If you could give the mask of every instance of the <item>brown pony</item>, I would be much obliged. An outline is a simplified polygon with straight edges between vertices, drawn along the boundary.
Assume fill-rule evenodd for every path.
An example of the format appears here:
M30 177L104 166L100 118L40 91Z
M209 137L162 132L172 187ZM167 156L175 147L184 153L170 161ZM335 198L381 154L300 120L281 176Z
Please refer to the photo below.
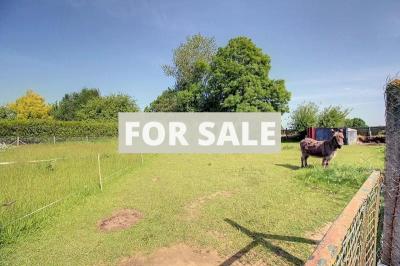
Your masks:
M309 156L313 156L322 158L322 166L326 168L329 164L330 160L335 156L336 150L341 148L344 143L344 139L343 130L341 129L337 131L332 130L333 135L330 140L322 141L317 141L313 139L309 138L305 138L300 142L300 146L302 154L301 159L301 167L305 167L308 166L307 160Z

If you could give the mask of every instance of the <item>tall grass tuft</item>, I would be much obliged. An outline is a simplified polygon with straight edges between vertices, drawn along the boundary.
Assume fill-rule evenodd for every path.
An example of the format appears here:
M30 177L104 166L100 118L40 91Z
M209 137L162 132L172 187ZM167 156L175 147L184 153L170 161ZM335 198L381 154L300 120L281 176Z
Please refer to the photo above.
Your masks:
M319 166L311 167L302 169L297 175L296 177L305 182L306 184L333 192L341 191L349 189L353 191L361 186L367 178L373 169L365 166L339 165L332 165L327 168L323 168Z

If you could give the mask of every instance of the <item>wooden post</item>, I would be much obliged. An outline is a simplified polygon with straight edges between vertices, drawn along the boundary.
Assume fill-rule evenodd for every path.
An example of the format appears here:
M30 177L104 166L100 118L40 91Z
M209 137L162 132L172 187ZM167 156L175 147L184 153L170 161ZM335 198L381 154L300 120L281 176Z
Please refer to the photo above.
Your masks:
M100 158L100 154L98 154L98 166L99 182L101 191L103 191L102 178L101 171Z
M400 189L399 185L400 181L400 124L400 79L389 81L386 85L385 93L386 115L386 146L385 169L385 174L384 183L385 187L384 202L384 215L383 238L381 259L383 264L388 265L400 265Z
M56 144L56 138L54 134L53 139L53 144Z
M18 147L20 142L20 137L18 135L17 137L17 140L16 141Z
M89 142L88 137L87 135L86 138L86 142Z

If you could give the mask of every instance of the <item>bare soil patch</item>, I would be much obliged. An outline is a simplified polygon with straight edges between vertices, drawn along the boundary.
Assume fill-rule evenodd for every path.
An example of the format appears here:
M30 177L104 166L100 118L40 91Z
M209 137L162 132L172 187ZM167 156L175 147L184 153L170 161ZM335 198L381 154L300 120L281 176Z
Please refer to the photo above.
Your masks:
M217 191L215 193L200 197L193 201L185 207L188 219L193 219L197 218L200 213L200 209L208 202L217 198L223 197L226 198L233 196L233 192L227 191Z
M331 221L320 228L313 232L309 232L306 236L308 238L315 241L320 242L323 238L333 223Z
M169 247L164 247L157 250L148 256L136 255L132 257L124 258L120 261L119 265L122 266L156 266L154 265L161 266L205 266L218 265L223 262L223 260L216 251L211 250L199 249L191 247L185 244L179 244Z
M110 217L103 220L99 222L98 226L100 230L108 232L109 231L116 231L128 228L132 226L142 219L143 215L138 211L133 209L123 209L116 212Z

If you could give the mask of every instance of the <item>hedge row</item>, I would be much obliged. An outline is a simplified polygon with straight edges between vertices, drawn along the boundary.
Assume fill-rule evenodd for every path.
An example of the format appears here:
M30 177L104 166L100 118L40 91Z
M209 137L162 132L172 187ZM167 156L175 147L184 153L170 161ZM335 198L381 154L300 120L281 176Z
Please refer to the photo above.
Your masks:
M0 137L16 136L25 137L45 137L54 136L66 138L67 137L82 137L86 136L91 137L101 137L118 136L118 126L117 122L79 121L65 121L43 120L29 120L25 121L15 120L0 120Z

